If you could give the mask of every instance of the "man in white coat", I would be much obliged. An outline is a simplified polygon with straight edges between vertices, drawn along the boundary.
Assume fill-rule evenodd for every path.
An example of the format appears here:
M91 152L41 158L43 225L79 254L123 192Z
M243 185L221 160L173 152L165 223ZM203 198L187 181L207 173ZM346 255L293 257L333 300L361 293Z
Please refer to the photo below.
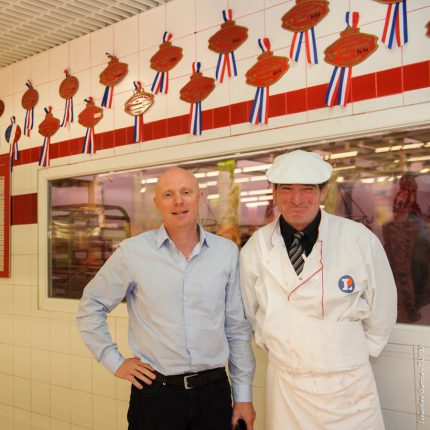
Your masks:
M392 273L384 250L378 238L362 224L327 213L319 208L326 195L332 167L316 153L297 150L277 157L265 176L273 185L274 201L281 214L276 220L257 231L241 251L241 285L246 314L253 327L256 343L268 353L266 400L266 430L382 430L384 425L376 386L368 356L378 357L387 342L396 318L396 289Z

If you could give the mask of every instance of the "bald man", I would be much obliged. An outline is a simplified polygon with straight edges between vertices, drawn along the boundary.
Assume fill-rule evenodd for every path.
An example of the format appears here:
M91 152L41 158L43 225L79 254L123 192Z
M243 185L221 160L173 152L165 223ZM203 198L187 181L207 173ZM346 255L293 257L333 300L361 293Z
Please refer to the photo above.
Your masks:
M252 430L255 417L252 401L251 385L255 367L254 357L250 346L251 328L245 317L240 292L238 274L238 250L233 242L204 231L198 223L198 212L202 197L195 177L185 169L171 168L163 173L157 182L154 203L163 220L162 226L124 241L84 290L77 316L77 321L83 340L98 360L117 377L127 380L132 384L128 416L129 430L230 430L235 428L240 418L245 422L248 430ZM133 357L125 358L112 340L107 326L107 314L126 297L129 319L129 344ZM224 368L228 361L231 388Z

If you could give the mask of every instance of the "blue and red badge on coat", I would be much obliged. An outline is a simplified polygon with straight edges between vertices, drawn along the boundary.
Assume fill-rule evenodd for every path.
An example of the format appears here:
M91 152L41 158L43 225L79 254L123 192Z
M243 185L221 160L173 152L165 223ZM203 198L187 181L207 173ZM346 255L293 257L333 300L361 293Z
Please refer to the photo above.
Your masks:
M355 283L353 279L350 275L343 275L338 281L338 286L341 291L348 294L354 292L355 288Z

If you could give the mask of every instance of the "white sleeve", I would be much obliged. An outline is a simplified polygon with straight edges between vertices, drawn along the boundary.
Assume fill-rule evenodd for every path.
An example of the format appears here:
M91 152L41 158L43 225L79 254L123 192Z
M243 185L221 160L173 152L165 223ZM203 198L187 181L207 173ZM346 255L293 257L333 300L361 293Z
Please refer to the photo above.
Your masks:
M384 249L378 238L372 234L370 240L370 250L366 257L366 267L369 278L369 289L368 300L371 310L370 316L363 321L363 325L369 348L370 355L375 357L379 356L388 341L392 329L396 322L397 314L397 291L393 275Z
M256 329L256 315L259 307L255 289L258 278L258 270L259 260L261 260L261 252L259 247L257 234L254 234L240 252L240 284L246 317L251 324L254 333Z

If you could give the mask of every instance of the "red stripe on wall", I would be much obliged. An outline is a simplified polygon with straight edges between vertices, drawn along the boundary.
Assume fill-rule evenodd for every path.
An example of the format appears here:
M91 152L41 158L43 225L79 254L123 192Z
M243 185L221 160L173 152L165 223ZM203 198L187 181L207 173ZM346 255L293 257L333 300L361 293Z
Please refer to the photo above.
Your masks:
M352 78L352 88L350 96L350 102L357 102L374 98L430 87L430 60L359 76ZM273 117L303 112L325 107L325 95L329 84L323 84L270 96L269 117ZM204 130L229 126L248 122L250 112L252 105L252 100L202 111ZM180 135L188 133L188 115L181 115L144 124L144 140L147 141ZM15 225L37 223L37 193L13 196L11 203L11 224ZM107 149L124 145L133 144L133 126L101 133L96 135L96 150ZM52 143L50 149L50 159L59 158L81 153L83 144L83 137L56 143ZM20 151L20 158L13 165L17 165L38 162L40 154L41 146Z
M33 224L37 223L37 193L32 194L28 194L12 196L11 199L11 225Z
M400 93L406 91L430 87L430 60L406 66L385 70L352 78L352 90L350 96L350 102L356 102ZM273 117L303 112L325 107L325 95L329 84L323 84L270 96L269 111L269 117ZM252 106L252 100L229 105L203 111L203 125L205 130L248 122L250 110ZM144 140L149 141L188 133L188 115L179 116L155 121L144 124ZM133 127L129 127L96 134L96 150L106 149L125 145L133 144ZM83 137L51 144L51 159L82 153ZM39 161L41 147L38 147L20 151L20 159L16 164L25 164Z

